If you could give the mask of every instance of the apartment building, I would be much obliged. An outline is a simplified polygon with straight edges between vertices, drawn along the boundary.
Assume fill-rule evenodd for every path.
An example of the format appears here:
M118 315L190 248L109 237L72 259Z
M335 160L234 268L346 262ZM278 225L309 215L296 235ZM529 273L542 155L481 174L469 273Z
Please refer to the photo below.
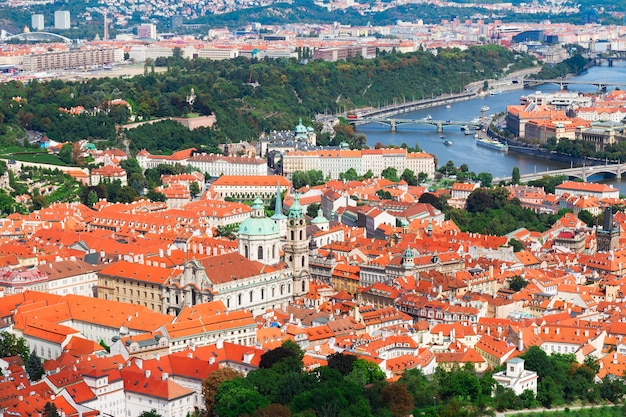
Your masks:
M23 59L22 68L24 71L35 72L50 71L68 69L79 69L99 65L123 62L123 48L86 48L74 50L48 52L24 55Z
M326 178L338 179L340 174L345 172L352 168L356 170L357 174L363 175L370 171L376 176L380 176L383 170L389 167L394 167L400 174L406 169L410 169L416 174L423 172L432 177L435 172L435 165L434 156L424 152L410 153L401 148L383 149L351 150L339 150L291 151L283 154L283 174L289 178L297 171L320 170Z

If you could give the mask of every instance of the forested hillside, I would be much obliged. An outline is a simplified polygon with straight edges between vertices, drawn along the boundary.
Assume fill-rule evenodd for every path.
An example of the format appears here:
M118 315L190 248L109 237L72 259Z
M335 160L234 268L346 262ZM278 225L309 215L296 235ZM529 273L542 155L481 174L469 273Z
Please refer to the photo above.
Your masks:
M255 59L240 58L224 61L184 60L179 55L159 63L169 66L166 73L159 75L146 66L146 74L129 79L115 78L93 79L86 82L30 82L27 86L13 81L0 86L0 125L6 135L9 127L22 128L38 130L57 141L74 141L84 139L111 144L120 139L114 125L128 121L131 115L125 106L111 105L113 99L125 99L132 107L132 115L138 120L184 115L191 112L205 115L215 113L217 117L217 128L194 136L193 140L208 147L219 143L255 139L260 131L292 128L300 117L309 122L318 113L343 111L364 106L376 106L398 101L462 91L468 82L501 75L505 67L510 71L532 65L533 59L494 45L472 47L465 51L454 49L440 49L436 55L423 51L408 54L388 53L369 60L358 58L337 62ZM141 146L156 151L162 145L153 129L149 129L149 137ZM68 109L81 105L88 111L78 116L72 116L60 111L60 107ZM193 87L196 97L192 107L186 101ZM180 141L180 147L188 146L191 137Z

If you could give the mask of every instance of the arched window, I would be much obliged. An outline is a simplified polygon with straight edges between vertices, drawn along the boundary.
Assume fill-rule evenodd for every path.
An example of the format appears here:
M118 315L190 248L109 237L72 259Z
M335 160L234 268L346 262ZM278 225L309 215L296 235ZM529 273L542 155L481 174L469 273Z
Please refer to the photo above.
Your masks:
M302 230L300 230L299 235L300 235L299 239L302 240L304 239L303 236L304 231Z
M230 298L227 298L226 303L226 307L229 308L230 308Z
M303 279L302 284L302 290L300 291L304 292L306 288L306 283Z
M264 300L265 291L262 287L261 292L261 300Z
M305 265L305 258L303 255L301 258L301 266L304 267Z
M295 233L292 229L291 234L291 241L294 241L295 239Z
M283 283L280 287L280 295L284 295L284 291L285 287Z
M264 247L260 246L258 248L258 259L261 260L263 259L263 248Z
M289 294L292 292L291 285L291 283L288 283L288 290L287 290Z
M247 258L249 258L249 250L248 245L244 245L244 250L246 259Z
M272 257L275 258L276 256L276 247L275 243L272 247Z
M272 286L271 293L272 298L275 297L275 287L273 287Z
M250 291L249 294L249 301L252 302L253 300L253 291Z
M238 302L239 307L242 303L242 299L241 294L238 294L237 296Z

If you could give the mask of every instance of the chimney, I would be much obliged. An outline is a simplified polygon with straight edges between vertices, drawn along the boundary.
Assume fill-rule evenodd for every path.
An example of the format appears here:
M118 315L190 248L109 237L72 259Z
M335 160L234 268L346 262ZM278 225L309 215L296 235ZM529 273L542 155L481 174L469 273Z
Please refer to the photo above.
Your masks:
M146 369L145 372L146 379L147 377L148 379L151 375L151 371L150 369Z
M162 372L162 378L160 378L164 381L166 381L167 380L169 376L168 373L164 372L163 374Z
M212 365L215 363L215 357L213 356L212 355L209 359L209 364Z

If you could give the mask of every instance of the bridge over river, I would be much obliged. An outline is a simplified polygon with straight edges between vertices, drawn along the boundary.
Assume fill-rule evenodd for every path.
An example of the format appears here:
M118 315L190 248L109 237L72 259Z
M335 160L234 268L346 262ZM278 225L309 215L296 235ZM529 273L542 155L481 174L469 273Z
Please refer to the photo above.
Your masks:
M599 81L582 81L565 78L560 78L558 79L546 79L542 80L532 79L524 79L523 84L524 88L536 86L542 84L550 83L555 84L559 86L561 90L567 90L569 85L589 85L596 86L599 91L606 91L608 86L622 87L626 87L626 83L615 82Z
M444 126L456 126L477 127L483 124L484 117L479 121L476 120L470 121L436 120L428 118L416 119L402 119L375 117L360 117L357 119L349 121L356 126L364 124L375 123L388 126L390 127L391 131L396 131L398 126L403 125L411 124L415 125L424 124L436 126L439 133L443 132Z
M546 176L557 176L564 175L573 178L577 178L587 182L587 178L593 175L598 175L616 177L621 177L626 171L626 163L620 163L616 164L609 164L589 166L575 167L564 169L544 171L521 175L520 178L520 182L526 182L540 179ZM501 181L508 182L512 180L511 176L494 178L492 182L497 183Z

